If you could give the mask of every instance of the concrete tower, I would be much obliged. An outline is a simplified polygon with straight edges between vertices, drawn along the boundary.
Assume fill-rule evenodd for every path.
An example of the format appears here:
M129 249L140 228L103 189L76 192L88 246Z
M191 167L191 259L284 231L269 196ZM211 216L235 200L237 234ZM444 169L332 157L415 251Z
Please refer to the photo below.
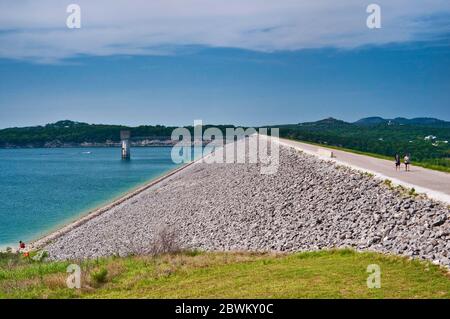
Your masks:
M131 134L130 131L126 130L124 130L120 132L121 139L122 153L122 159L126 160L130 159L130 138Z

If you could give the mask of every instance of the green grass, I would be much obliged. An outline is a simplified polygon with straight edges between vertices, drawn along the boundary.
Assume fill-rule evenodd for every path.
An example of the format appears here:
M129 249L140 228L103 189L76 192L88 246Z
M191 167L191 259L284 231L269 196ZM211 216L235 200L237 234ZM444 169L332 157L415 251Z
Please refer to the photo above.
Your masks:
M391 157L384 155L380 154L361 151L353 149L325 144L318 143L286 137L282 137L289 140L298 141L303 143L321 147L344 151L356 154L369 156L371 157L388 160L394 162L393 156ZM419 166L425 168L443 172L450 173L449 159L441 159L433 161L434 160L414 161L411 162L412 165Z
M0 298L7 298L450 298L450 277L446 270L426 262L368 252L360 253L350 250L332 250L315 252L288 254L215 253L190 252L153 257L147 256L138 256L122 258L110 258L79 262L82 269L82 289L67 289L65 282L67 277L66 268L69 262L32 262L24 260L14 265L0 263ZM368 275L366 269L369 264L378 264L381 268L381 289L368 289L366 283ZM99 272L102 278L98 280Z

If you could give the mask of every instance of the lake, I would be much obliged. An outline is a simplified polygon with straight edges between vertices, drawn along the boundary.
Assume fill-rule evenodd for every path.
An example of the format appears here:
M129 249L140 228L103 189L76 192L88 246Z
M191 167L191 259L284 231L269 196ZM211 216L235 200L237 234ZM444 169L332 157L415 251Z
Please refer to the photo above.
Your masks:
M178 166L171 161L171 147L142 147L132 149L132 159L128 161L121 161L121 150L117 148L64 148L42 149L0 149L0 247L17 247L19 240L27 242L42 236L55 229L78 218L93 209L109 202L130 190L164 174Z

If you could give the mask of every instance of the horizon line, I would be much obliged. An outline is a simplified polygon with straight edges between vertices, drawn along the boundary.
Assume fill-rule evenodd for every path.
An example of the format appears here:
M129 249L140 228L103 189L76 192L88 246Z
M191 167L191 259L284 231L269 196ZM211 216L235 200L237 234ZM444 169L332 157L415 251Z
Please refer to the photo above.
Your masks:
M381 119L387 121L401 119L409 120L422 119L431 119L441 121L446 123L450 123L448 120L442 119L436 117L424 116L410 117L412 118L398 116L394 118L385 118L381 116L374 115L374 116L363 117L355 121L348 121L337 118L331 116L318 119L319 120L314 120L292 123L282 123L262 125L246 125L226 123L218 124L209 123L201 125L206 126L222 126L245 127L273 127L277 125L295 125L307 123L313 123L321 121L330 119L350 124L354 124L361 120L375 118ZM40 127L44 127L48 125L52 125L57 123L66 121L74 123L92 125L123 126L129 128L135 128L143 126L153 126L176 127L190 127L195 126L192 124L184 125L162 124L158 123L154 124L146 124L130 125L126 124L106 123L97 123L80 121L67 119L63 119L48 123L23 126L18 126L0 127L0 130L24 128Z

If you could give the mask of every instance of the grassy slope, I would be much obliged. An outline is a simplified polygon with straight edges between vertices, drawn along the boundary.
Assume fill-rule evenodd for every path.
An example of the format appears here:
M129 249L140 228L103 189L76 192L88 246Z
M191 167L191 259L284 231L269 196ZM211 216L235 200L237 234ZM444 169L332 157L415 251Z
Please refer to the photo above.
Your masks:
M82 262L83 277L81 290L71 290L65 287L67 262L40 263L19 261L17 265L13 265L9 262L0 264L0 297L7 298L200 298L450 298L450 276L443 269L425 262L413 261L403 258L383 255L375 253L359 253L349 250L333 250L285 255L238 253L186 253L153 257L140 257L112 258ZM366 269L369 264L379 264L382 272L380 289L368 289L366 285L367 276ZM92 279L92 274L103 268L108 270L108 274L104 283L99 283Z
M373 153L360 151L352 149L341 147L325 144L316 143L308 141L291 138L285 137L284 138L304 143L322 147L327 148L345 151L352 153L369 156L371 157L388 160L394 162L393 158L380 154ZM412 165L414 165L429 169L450 173L450 167L429 163L425 161L419 162L421 161L412 161Z

